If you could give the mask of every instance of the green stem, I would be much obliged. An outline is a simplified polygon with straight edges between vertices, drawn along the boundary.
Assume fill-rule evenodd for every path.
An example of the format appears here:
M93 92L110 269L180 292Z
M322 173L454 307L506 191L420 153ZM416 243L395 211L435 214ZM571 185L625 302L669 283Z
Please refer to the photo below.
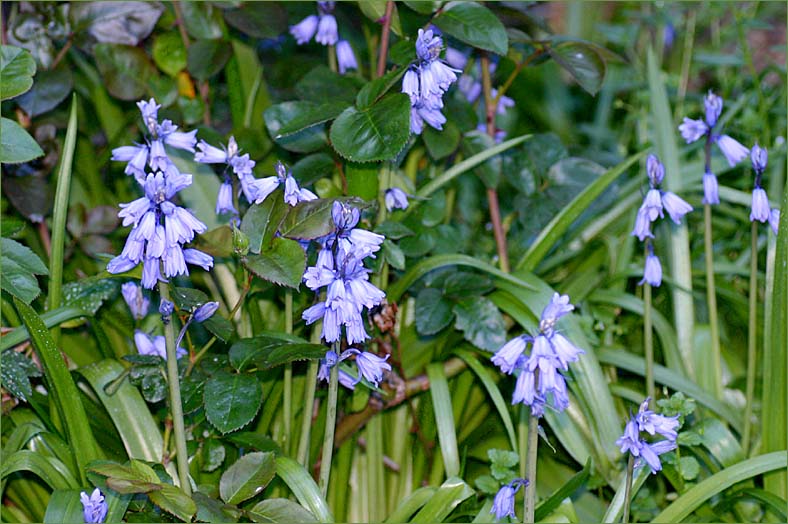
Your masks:
M718 323L718 317L713 257L712 229L711 214L711 204L704 204L704 235L707 300L708 305L712 352L713 380L713 392L718 399L722 399L722 385L721 356Z
M742 441L742 446L745 456L748 456L751 437L753 404L754 400L754 390L756 359L757 327L757 266L758 258L757 251L758 233L757 229L758 223L754 220L751 225L751 253L749 295L749 318L747 364L746 379L746 400Z
M285 450L291 438L292 418L292 382L293 372L292 363L286 363L284 373L284 387L283 404L284 430L282 446ZM293 298L291 290L287 290L285 296L285 332L292 335L293 329Z
M302 425L297 456L297 461L303 466L308 469L310 432L312 424L312 414L314 407L315 393L317 382L318 362L314 361L310 361L308 366L306 378L305 389L304 406L302 414ZM319 336L319 327L315 328Z
M170 398L170 407L173 424L173 431L175 440L177 469L181 487L187 496L191 496L191 488L189 474L184 421L180 389L174 327L170 318L164 326L167 362L167 374ZM159 282L159 292L162 300L171 301L167 282Z
M63 263L65 244L65 236L73 158L76 144L77 132L77 112L76 95L73 95L62 157L58 172L52 228L51 252L49 266L48 309L52 310L60 306L62 290ZM53 334L56 341L58 337L59 329L55 329Z
M534 519L536 496L536 470L538 437L538 418L531 415L528 422L527 448L526 465L526 478L529 483L525 486L524 503L524 523L533 523Z
M338 71L337 58L334 44L328 46L328 57L329 67L331 71L336 73Z
M644 286L644 340L645 362L646 387L647 395L650 399L649 404L652 408L655 401L654 362L653 349L653 334L651 313L652 301L652 289L650 284L645 281ZM646 256L649 256L648 245L646 248Z
M633 480L634 466L634 458L630 453L627 464L625 488L624 503L622 522L624 524L628 524L630 515L631 493Z
M324 500L327 495L328 485L330 477L331 463L333 452L337 405L339 364L332 366L329 381L328 397L326 404L327 409L325 430L323 442L319 481L319 486Z

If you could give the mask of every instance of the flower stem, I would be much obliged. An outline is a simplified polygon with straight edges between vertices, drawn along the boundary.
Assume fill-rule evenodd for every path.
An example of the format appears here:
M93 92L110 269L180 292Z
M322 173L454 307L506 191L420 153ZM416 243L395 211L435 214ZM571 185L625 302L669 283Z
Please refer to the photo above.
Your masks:
M751 253L749 295L749 318L747 364L746 379L746 400L742 441L742 447L745 457L748 456L752 426L751 422L754 398L754 390L756 359L757 327L757 265L758 261L757 250L758 234L757 227L758 223L754 220L751 225Z
M319 479L319 486L321 490L321 494L325 498L327 494L334 443L334 437L337 407L338 385L338 381L339 365L332 366L329 381L328 397L326 404L327 410Z
M633 480L634 464L634 458L630 453L627 464L625 488L624 504L622 522L624 524L628 524L630 515L631 493Z
M379 53L376 73L376 77L381 77L385 72L386 62L389 43L390 29L392 21L394 4L394 0L388 0L386 4L386 9L384 17L384 22L381 33L381 43Z
M329 67L331 71L336 73L338 71L337 58L334 44L327 46L328 52L328 59Z
M649 398L650 407L653 407L655 400L655 386L653 369L654 365L653 346L653 334L651 313L652 301L652 289L650 283L644 282L644 339L645 361L646 387L647 395ZM648 246L646 255L648 257Z
M718 325L718 318L714 269L713 264L712 226L711 219L711 204L704 204L704 229L705 260L707 295L707 300L709 315L711 341L713 374L713 390L718 399L722 397L722 387L721 356Z
M526 478L528 482L525 487L524 502L524 523L533 523L534 519L536 496L536 470L538 437L538 418L532 415L530 415L528 424L526 467Z
M284 429L282 443L283 448L287 450L289 447L291 439L292 419L292 380L293 372L292 363L286 363L284 371L284 382L283 407ZM287 290L285 296L285 333L292 334L293 329L293 299L291 290Z
M178 475L181 489L185 492L187 496L191 496L191 488L189 476L184 419L181 398L176 350L174 326L170 320L164 324L168 386L169 386L170 406L176 450L176 459ZM162 300L170 301L170 294L168 284L164 282L159 282L159 292Z

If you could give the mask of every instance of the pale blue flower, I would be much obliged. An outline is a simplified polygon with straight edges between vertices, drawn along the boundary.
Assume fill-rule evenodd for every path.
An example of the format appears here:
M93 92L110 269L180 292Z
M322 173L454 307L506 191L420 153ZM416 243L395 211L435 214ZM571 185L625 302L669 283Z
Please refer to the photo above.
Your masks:
M644 431L653 436L657 433L671 440L676 440L677 436L677 429L680 424L678 419L678 415L668 417L658 414L653 411L648 409L649 399L647 397L641 405L635 417L636 422L640 431Z
M646 257L643 279L639 283L639 285L646 283L654 287L658 287L661 285L662 277L662 268L658 257L652 253Z
M652 188L647 192L641 207L645 212L649 220L653 222L658 218L663 216L663 204L661 192L657 188Z
M150 302L148 298L144 296L142 289L140 286L133 282L130 281L125 283L121 286L122 295L132 314L135 319L139 320L145 317L148 311Z
M758 221L762 223L767 222L770 218L771 211L767 195L764 189L756 186L752 193L752 201L750 217L750 221Z
M295 38L298 45L302 45L308 43L316 33L318 25L318 15L309 15L296 25L290 26L289 31L291 35Z
M490 513L494 514L496 519L501 519L508 516L515 518L515 495L518 488L508 484L501 487L494 498L492 507Z
M723 104L723 99L715 94L710 90L707 94L704 99L705 114L706 124L711 128L715 126L722 110Z
M707 171L703 176L704 197L702 202L705 204L719 204L720 200L719 199L718 184L717 177L712 173Z
M446 62L452 67L456 69L462 70L466 65L468 60L464 53L454 48L450 47L446 47L445 58Z
M665 417L647 409L648 398L641 405L637 415L631 416L625 427L624 434L615 442L622 453L629 453L636 458L635 467L639 467L644 463L648 464L652 474L662 469L661 461L658 456L676 448L677 429L679 425L678 417ZM641 430L653 436L658 433L668 438L656 442L650 443L640 437Z
M108 506L99 488L95 488L89 497L86 492L80 492L80 498L83 508L83 516L85 524L96 523L103 523L106 517L108 510Z
M637 213L635 225L632 235L637 237L641 242L645 240L645 238L654 238L654 235L651 233L650 228L651 221L649 217L649 210L643 207L641 207Z
M526 349L529 337L523 336L518 336L504 344L495 354L491 359L493 363L500 368L503 373L510 374L513 372L520 357Z
M692 206L682 199L673 193L665 191L661 193L662 205L667 212L673 222L679 225L684 215L693 210Z
M767 165L768 157L768 153L766 149L761 147L756 143L753 147L751 151L751 160L753 168L756 173L761 174L765 171Z
M661 163L656 155L650 154L647 158L646 167L648 179L652 188L660 185L664 179L665 173L664 165Z
M155 355L167 360L165 336L157 336L152 338L144 332L136 329L134 336L135 344L140 355ZM176 359L179 359L188 354L186 350L178 345L176 351Z
M744 146L734 139L727 135L723 135L715 138L715 141L731 167L733 167L749 155L749 150Z
M328 382L330 377L330 369L344 358L338 357L334 351L330 350L326 353L326 358L320 360L320 364L317 378L318 380ZM348 373L341 369L338 372L338 380L339 384L348 389L353 390L355 389L356 382L355 378Z
M238 213L233 204L232 185L229 181L225 181L220 186L217 196L215 211L217 215L228 213L236 214Z
M161 299L159 307L159 312L162 317L167 317L171 316L174 310L174 303L171 301L165 299Z
M194 321L199 322L203 322L213 316L219 307L219 303L215 301L210 301L198 307L194 312L193 317Z
M359 376L356 380L356 383L360 382L362 377L377 387L383 378L384 371L391 371L391 365L387 363L388 355L382 358L372 353L364 351L364 352L354 349L349 349L348 353L356 355L355 361L359 372Z
M350 43L346 40L338 40L336 47L337 61L340 74L345 74L346 71L350 69L358 69L358 64L354 53Z
M395 209L407 209L409 205L407 195L405 192L398 188L390 188L386 190L384 197L385 206L389 212L393 211Z
M678 128L682 137L688 144L696 141L703 136L709 131L709 128L703 120L691 119L685 116L682 123Z

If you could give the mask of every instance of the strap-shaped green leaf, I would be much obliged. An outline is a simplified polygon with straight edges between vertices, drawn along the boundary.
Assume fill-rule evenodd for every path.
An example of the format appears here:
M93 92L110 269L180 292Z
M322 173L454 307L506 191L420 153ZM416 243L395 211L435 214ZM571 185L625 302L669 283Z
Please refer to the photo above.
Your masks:
M296 497L300 504L310 511L320 522L329 523L334 522L334 518L321 494L319 489L316 483L304 468L294 460L285 456L279 456L276 460L276 473L287 485Z
M429 381L440 446L439 446L442 456L447 477L456 477L460 471L460 463L457 445L456 432L450 393L449 392L447 379L441 363L430 363L426 369Z

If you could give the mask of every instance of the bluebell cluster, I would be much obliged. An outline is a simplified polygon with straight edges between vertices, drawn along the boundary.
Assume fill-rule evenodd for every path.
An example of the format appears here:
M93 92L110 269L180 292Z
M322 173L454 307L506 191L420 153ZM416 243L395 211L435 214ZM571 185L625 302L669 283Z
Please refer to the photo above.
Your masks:
M442 96L457 79L456 73L461 71L451 67L439 58L443 45L442 38L430 30L419 29L416 44L417 62L409 67L403 76L402 92L409 95L411 103L410 131L416 134L421 134L424 122L436 129L441 130L446 118L441 112L443 105Z
M93 492L89 495L85 492L80 492L80 498L83 508L83 516L85 524L99 523L103 523L106 518L108 510L108 506L99 488L95 488Z
M339 383L349 389L353 390L358 383L365 379L377 388L383 377L384 371L391 371L391 366L387 361L390 355L382 357L370 352L363 351L353 348L351 348L338 355L332 350L327 352L326 357L320 361L320 365L318 375L318 379L322 381L328 381L331 368L340 362L354 355L358 374L355 378L344 370L339 369Z
M498 350L491 360L497 366L505 373L510 374L519 372L511 404L522 403L530 406L532 416L542 417L546 405L560 412L568 407L569 402L565 379L560 371L568 371L568 364L577 360L584 351L578 348L565 337L554 329L560 318L573 310L574 306L570 304L568 296L555 293L550 302L543 310L539 326L539 333L534 337L522 335L508 342ZM532 347L530 354L526 357L524 353L529 343Z
M640 406L637 414L631 416L625 427L624 433L616 442L622 453L628 452L637 459L635 463L635 468L647 463L653 474L663 469L658 456L676 448L677 430L679 426L678 416L668 417L658 414L648 409L648 397ZM665 439L654 442L650 442L641 437L641 433L645 433L649 436L662 435Z
M342 202L335 201L332 208L332 217L335 227L334 232L319 240L321 246L316 265L306 269L304 281L310 289L319 293L322 288L326 287L326 298L304 311L302 316L308 325L322 318L322 338L327 342L336 342L341 338L344 325L348 344L363 342L369 337L365 330L362 314L363 307L371 308L381 303L385 298L385 293L369 282L368 276L370 271L364 267L363 260L367 257L374 257L384 239L382 235L356 228L360 217L359 210Z
M198 151L195 155L195 161L199 163L212 164L225 164L226 168L221 176L223 180L218 192L215 210L217 216L227 212L237 217L238 212L233 203L233 185L229 171L235 174L240 184L241 190L249 203L255 202L264 185L262 181L254 178L253 171L255 163L247 154L241 155L235 138L231 136L228 141L228 145L220 149L210 145L202 139L197 145Z
M337 22L333 13L336 3L332 1L322 1L317 3L319 15L310 15L297 24L289 27L290 34L295 38L298 45L307 44L314 37L316 42L325 46L336 46L337 62L339 72L343 74L351 69L358 69L358 64L351 46L347 40L339 39Z

